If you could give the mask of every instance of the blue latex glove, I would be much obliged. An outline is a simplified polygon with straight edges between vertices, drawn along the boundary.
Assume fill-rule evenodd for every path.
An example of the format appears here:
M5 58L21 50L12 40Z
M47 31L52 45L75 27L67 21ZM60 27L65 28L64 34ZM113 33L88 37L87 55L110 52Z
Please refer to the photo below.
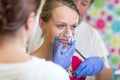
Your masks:
M72 57L75 51L75 45L76 41L73 41L73 42L68 50L63 53L62 52L62 45L64 45L60 42L58 46L57 50L55 54L53 52L53 59L54 63L55 63L61 66L65 69L67 69L70 65L72 61ZM52 52L54 49L54 43L53 45L53 49ZM53 41L56 42L56 39Z
M81 64L80 65L77 69L76 72L77 78L88 76L95 75L101 71L102 71L104 67L104 63L102 59L103 58L97 57L90 57L88 58Z

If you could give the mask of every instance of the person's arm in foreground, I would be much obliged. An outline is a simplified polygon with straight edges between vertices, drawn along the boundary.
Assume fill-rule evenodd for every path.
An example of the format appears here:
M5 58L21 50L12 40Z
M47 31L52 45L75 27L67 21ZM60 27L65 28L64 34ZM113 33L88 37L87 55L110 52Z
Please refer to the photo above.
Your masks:
M105 64L105 68L99 73L95 76L95 79L98 80L113 80L113 75L114 75L112 70L109 65L105 57L103 57L104 62Z
M104 42L98 32L94 29L93 28L94 36L94 40L95 40L93 44L94 44L93 48L94 46L93 51L94 51L93 54L95 54L99 56L101 56L102 60L103 59L105 66L105 68L95 76L96 80L113 80L113 74L114 76L112 69L109 64L107 57L108 54L109 56L109 54L106 47ZM96 49L98 50L95 50Z

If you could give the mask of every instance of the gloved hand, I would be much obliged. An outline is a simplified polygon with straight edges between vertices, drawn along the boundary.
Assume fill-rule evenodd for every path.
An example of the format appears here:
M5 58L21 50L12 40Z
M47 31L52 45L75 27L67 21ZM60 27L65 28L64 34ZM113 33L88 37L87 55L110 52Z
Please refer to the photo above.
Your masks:
M62 45L64 45L60 42L58 46L57 50L55 54L53 52L54 56L53 54L53 59L54 63L55 63L61 66L65 69L67 69L70 65L72 61L72 57L75 51L75 45L76 41L73 41L73 42L68 50L63 53L62 52ZM54 48L54 43L53 46ZM54 41L56 41L55 39ZM53 50L54 50L54 49L53 48Z
M76 75L77 78L88 76L95 75L101 71L102 71L104 67L104 63L102 59L103 58L97 57L90 57L88 58L81 64L80 65L77 69L76 72L77 77Z

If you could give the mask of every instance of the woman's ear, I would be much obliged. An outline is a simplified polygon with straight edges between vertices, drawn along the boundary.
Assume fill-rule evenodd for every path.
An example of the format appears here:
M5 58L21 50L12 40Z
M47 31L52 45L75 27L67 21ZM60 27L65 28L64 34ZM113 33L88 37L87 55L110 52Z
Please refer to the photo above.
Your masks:
M31 12L28 17L26 21L26 22L25 26L26 25L25 27L27 30L33 27L34 27L35 17L35 13L33 12Z
M41 18L39 21L40 28L41 28L44 33L45 31L45 23Z
M25 31L26 31L27 40L30 40L33 35L33 34L35 31L36 25L35 27L36 20L36 16L34 12L31 12L28 17L24 26Z

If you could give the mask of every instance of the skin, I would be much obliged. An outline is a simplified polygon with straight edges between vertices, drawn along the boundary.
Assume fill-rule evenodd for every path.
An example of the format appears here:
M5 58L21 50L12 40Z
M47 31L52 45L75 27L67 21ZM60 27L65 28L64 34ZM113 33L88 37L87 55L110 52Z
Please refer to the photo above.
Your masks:
M33 34L33 33L35 29L33 26L34 25L35 17L35 13L33 12L34 13L30 13L30 16L29 14L27 21L26 19L26 23L22 25L18 31L17 31L15 35L11 37L12 36L7 36L7 35L3 38L5 39L0 40L0 63L11 63L22 62L27 61L31 59L31 56L30 55L26 53L26 44L29 40Z
M85 16L87 11L91 4L91 2L90 4L91 0L74 0L75 3L78 9L81 16Z
M72 15L74 14L71 14L72 13L67 11L65 7L59 7L57 8L55 8L52 19L49 19L51 20L47 23L46 23L40 19L40 26L43 31L44 35L44 40L45 40L41 47L33 53L31 54L33 55L41 58L45 58L47 60L52 60L52 55L51 57L52 53L51 55L52 51L52 45L53 39L61 33L64 32L63 28L59 27L61 28L57 28L57 23L61 23L63 24L64 22L65 26L69 27L69 26L77 23L75 22L77 18L75 19L73 17L69 16L68 12L69 14L70 13L71 16ZM104 55L102 58L106 64L105 68L99 73L96 75L95 76L96 80L113 80L113 73L111 68L109 67L107 58ZM84 17L91 4L90 5L90 0L75 0L75 3L79 11L81 16ZM64 10L66 14L66 10L67 12L67 13L63 18ZM57 9L58 9L60 8L62 9L57 12ZM74 30L72 30L72 34L74 35ZM55 20L57 19L61 19L59 21ZM72 21L69 20L74 20ZM73 22L74 22L75 23L71 23ZM63 15L60 15L61 14Z
M113 80L113 72L108 63L108 61L105 55L104 57L103 55L102 59L104 60L105 64L105 68L99 73L95 76L96 80ZM90 4L91 0L74 0L75 3L79 11L83 18L86 14L87 12L87 11L89 8L91 4L91 2Z
M50 22L45 23L41 18L40 23L41 29L43 30L44 36L44 42L40 48L31 55L33 55L41 58L41 57L46 59L47 60L52 60L52 44L55 37L61 35L60 40L61 38L61 42L66 43L68 43L68 38L64 35L70 32L68 31L70 30L74 36L75 32L75 29L78 23L79 16L78 16L77 12L70 8L66 6L62 5L63 6L57 7L54 9L53 8L52 14L52 18L48 21ZM67 14L66 12L67 10Z

